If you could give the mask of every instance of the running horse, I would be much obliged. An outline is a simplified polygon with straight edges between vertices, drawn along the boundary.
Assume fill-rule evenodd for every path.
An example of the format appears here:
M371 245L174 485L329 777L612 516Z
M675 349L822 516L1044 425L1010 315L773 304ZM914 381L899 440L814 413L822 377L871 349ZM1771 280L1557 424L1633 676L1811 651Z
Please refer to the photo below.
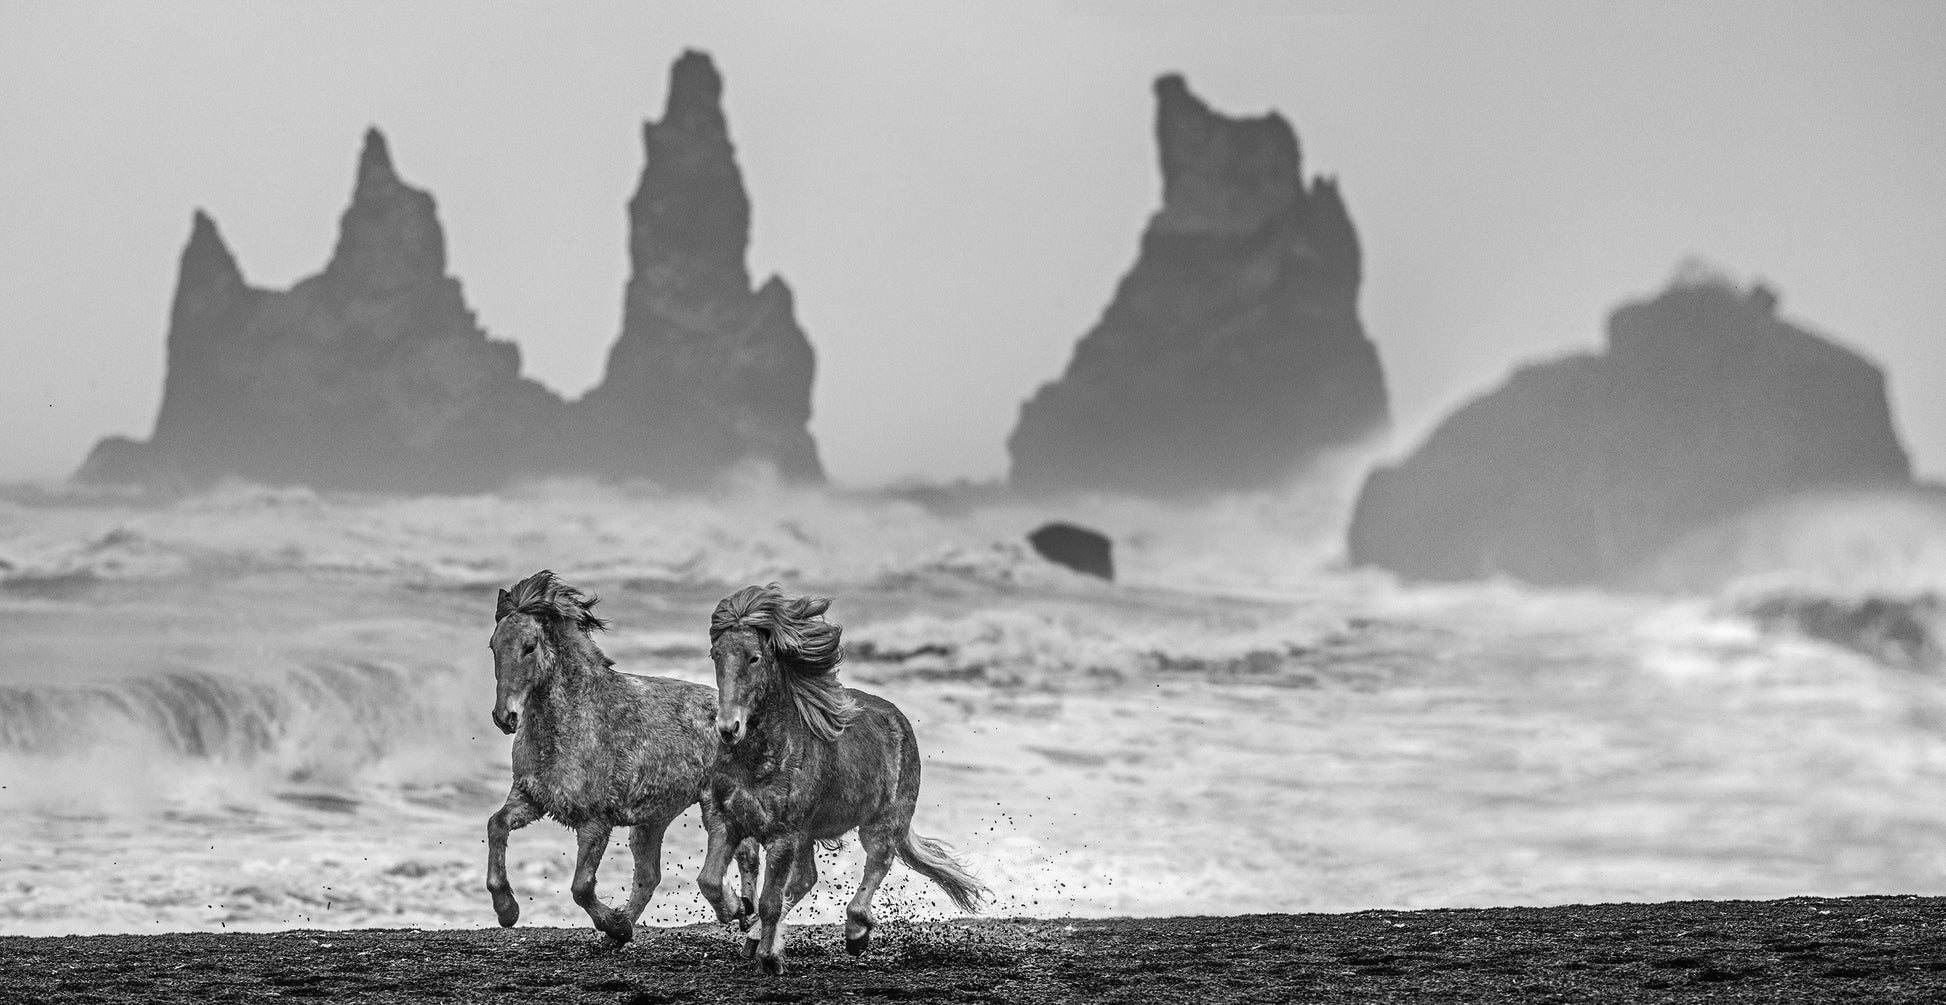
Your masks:
M842 657L840 626L822 620L830 599L786 596L774 585L747 587L722 600L713 612L710 628L719 699L715 728L722 738L707 803L726 830L704 863L699 884L721 918L729 911L721 883L731 852L752 839L762 844L764 873L755 926L749 929L742 953L770 975L784 972L785 916L814 886L818 877L813 842L830 842L856 828L866 859L861 884L846 909L845 949L854 956L866 952L877 921L871 902L894 857L939 886L962 911L977 911L989 892L953 858L942 843L914 833L910 825L919 792L921 761L912 726L895 705L874 695L840 686L835 675Z
M590 636L608 625L591 611L598 602L544 570L498 593L495 626L489 644L495 664L496 696L491 718L502 732L513 735L512 781L505 804L487 820L487 887L501 926L514 926L521 912L505 873L507 835L545 815L576 831L578 849L571 889L575 902L589 914L595 927L619 943L627 943L660 880L665 830L690 806L701 802L709 849L705 859L719 871L711 885L720 921L745 920L752 914L758 864L756 843L723 845L725 829L704 797L718 753L717 696L709 686L661 677L617 673ZM596 871L615 826L628 826L635 875L626 911L608 907L596 896ZM733 853L740 868L741 897L735 906L721 902L722 875Z

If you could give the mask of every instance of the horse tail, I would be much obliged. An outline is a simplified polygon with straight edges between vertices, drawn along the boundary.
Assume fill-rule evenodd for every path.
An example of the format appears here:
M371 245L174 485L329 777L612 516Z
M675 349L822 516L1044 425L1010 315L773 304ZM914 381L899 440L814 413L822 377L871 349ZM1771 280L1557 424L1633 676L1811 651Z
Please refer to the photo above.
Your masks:
M949 847L940 841L919 835L908 828L899 840L896 850L899 858L906 866L935 883L962 911L977 912L991 892L953 858Z

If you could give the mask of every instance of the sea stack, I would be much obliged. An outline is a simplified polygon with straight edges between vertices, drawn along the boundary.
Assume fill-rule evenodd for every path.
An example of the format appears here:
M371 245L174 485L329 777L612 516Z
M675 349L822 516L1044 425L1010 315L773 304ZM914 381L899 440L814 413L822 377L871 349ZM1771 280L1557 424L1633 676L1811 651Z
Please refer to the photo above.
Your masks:
M1123 279L1101 319L1081 340L1064 374L1027 401L1009 441L1012 485L1027 492L1102 490L1156 496L1178 496L1272 485L1299 471L1322 452L1380 431L1388 421L1387 399L1376 349L1359 322L1360 247L1337 184L1326 177L1304 182L1297 137L1280 114L1235 119L1213 111L1175 74L1155 82L1163 205L1149 222L1134 269Z
M250 287L210 217L197 211L183 259L169 330L164 396L154 433L147 442L112 436L98 443L76 476L80 481L190 490L224 476L321 488L413 492L489 490L523 474L576 473L611 479L647 478L673 489L697 488L746 459L768 464L790 481L822 481L822 467L807 428L814 352L794 320L791 292L777 277L753 291L744 261L751 214L721 108L722 81L706 55L688 51L675 63L664 118L645 125L646 165L630 207L632 264L621 336L612 346L604 382L571 405L521 374L518 349L484 334L446 267L444 238L431 195L400 180L380 132L368 132L334 254L324 271L283 292Z
M1348 532L1350 559L1421 580L1465 580L1502 575L1538 584L1624 584L1658 552L1685 535L1769 500L1824 486L1910 484L1910 464L1891 423L1882 371L1855 353L1776 316L1777 295L1761 284L1748 289L1693 269L1655 299L1624 305L1610 316L1606 351L1521 368L1504 385L1456 411L1407 459L1369 475Z
M747 458L768 462L788 481L823 481L823 470L808 426L814 350L794 318L793 296L781 278L773 276L753 291L745 260L751 213L721 105L723 81L707 55L689 50L673 66L664 116L644 125L645 164L638 189L629 205L631 274L627 285L622 332L610 351L604 380L576 406L571 425L582 465L600 475L649 478L672 488L711 478Z
M269 483L303 483L322 488L407 491L468 491L489 487L539 460L535 453L558 418L560 400L521 376L517 347L488 337L477 325L457 280L445 274L444 240L431 195L400 180L383 136L374 128L365 136L351 206L343 213L337 248L324 271L282 292L249 287L211 218L197 211L183 256L170 323L164 393L154 433L145 443L114 436L99 443L76 476L83 481L189 488L228 475Z

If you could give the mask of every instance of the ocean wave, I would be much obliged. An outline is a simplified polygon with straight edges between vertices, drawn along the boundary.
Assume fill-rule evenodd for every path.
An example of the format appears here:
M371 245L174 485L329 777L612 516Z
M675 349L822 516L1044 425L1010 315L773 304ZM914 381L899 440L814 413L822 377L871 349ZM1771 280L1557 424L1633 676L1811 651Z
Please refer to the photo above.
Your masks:
M112 499L71 507L0 501L0 582L24 594L118 581L284 569L380 574L459 584L510 582L543 566L569 577L686 586L766 582L863 583L907 577L962 580L991 585L1060 585L1076 577L1040 559L1023 543L1026 533L1053 518L1083 523L1113 537L1121 581L1174 589L1296 587L1342 558L1341 521L1352 491L1343 475L1300 482L1280 490L1229 495L1183 505L1100 496L1033 502L967 490L962 501L943 489L921 497L895 491L861 492L749 482L728 493L706 498L569 480L531 482L497 494L400 498L230 484L162 506L117 505Z
M0 751L54 755L99 744L147 741L154 749L185 757L243 761L291 747L328 747L336 757L361 758L388 748L390 738L442 723L426 698L452 683L451 677L366 662L309 665L269 680L240 680L209 672L175 670L104 684L77 686L0 686Z
M849 648L841 679L895 701L914 724L926 764L918 825L954 843L1011 912L1192 913L1555 900L1770 895L1804 889L1927 889L1946 819L1935 796L1946 776L1946 692L1938 674L1886 672L1832 644L1918 654L1898 620L1934 612L1936 506L1923 494L1869 495L1857 520L1843 500L1783 504L1668 562L1703 594L1533 589L1509 582L1415 585L1342 565L1343 487L1319 483L1173 505L1097 496L1026 502L986 490L851 492L752 483L710 499L555 480L485 496L393 498L234 486L156 506L105 498L74 505L0 499L0 827L0 931L490 924L480 876L482 824L508 784L509 740L490 727L492 593L543 566L602 596L615 628L598 639L619 670L712 682L707 612L731 588L758 581L831 596ZM544 822L515 835L509 861L531 922L585 926L567 891L575 839ZM1112 536L1119 579L1109 584L1041 561L1022 538L1051 518L1086 524ZM703 842L692 811L677 827L652 923L704 920L692 881ZM833 918L858 864L847 844L804 917ZM900 872L887 884L886 910L924 917L938 905L929 885ZM619 900L629 871L618 843L603 874L604 895Z
M847 665L852 676L867 683L915 681L971 681L994 687L1063 692L1118 686L1131 681L1185 679L1218 683L1245 683L1287 687L1372 686L1397 681L1430 665L1423 628L1370 618L1344 618L1334 609L1220 602L1207 605L1097 604L1084 597L1070 602L981 606L958 614L927 612L865 623L847 632Z
M1789 590L1842 597L1875 593L1893 596L1912 596L1927 592L1946 592L1946 489L1924 486L1904 488L1837 488L1803 493L1751 509L1696 532L1646 561L1634 578L1637 585L1658 590L1738 597Z
M0 686L0 761L10 782L0 801L29 804L53 812L145 812L160 804L198 805L214 795L226 804L256 804L278 799L314 810L344 809L382 790L394 796L476 777L493 756L479 725L481 701L467 701L460 673L448 667L399 665L354 659L321 660L251 679L183 667L86 684L35 683Z
M1914 596L1855 595L1834 596L1785 591L1741 597L1734 609L1770 631L1788 631L1830 643L1861 654L1890 667L1927 673L1946 669L1946 608L1937 594L1927 593Z

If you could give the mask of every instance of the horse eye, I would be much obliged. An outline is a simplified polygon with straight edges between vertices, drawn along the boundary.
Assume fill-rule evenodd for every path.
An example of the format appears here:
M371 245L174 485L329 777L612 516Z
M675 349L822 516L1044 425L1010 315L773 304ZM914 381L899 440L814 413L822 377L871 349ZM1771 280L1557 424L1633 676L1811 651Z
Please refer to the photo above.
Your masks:
M523 652L525 654L531 654L536 650L537 646L534 641L529 641L525 646Z

